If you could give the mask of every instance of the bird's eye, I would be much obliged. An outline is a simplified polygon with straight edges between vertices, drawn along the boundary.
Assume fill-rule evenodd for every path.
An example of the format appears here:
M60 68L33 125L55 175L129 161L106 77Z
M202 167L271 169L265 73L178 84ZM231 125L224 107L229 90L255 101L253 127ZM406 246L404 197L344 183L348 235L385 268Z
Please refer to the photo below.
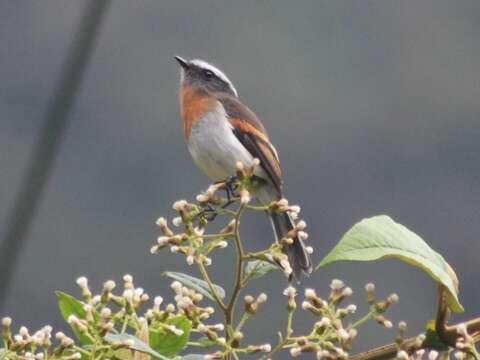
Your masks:
M212 71L208 70L203 70L203 74L204 78L208 80L212 79L214 75Z

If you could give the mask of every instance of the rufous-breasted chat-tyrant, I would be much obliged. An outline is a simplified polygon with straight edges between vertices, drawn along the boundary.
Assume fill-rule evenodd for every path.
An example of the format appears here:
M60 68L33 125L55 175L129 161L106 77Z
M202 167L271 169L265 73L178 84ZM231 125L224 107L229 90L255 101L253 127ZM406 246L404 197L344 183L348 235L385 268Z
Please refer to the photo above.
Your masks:
M181 113L183 118L184 134L189 150L196 164L214 181L224 180L235 174L237 163L240 162L249 167L256 158L261 161L255 172L255 176L261 180L253 193L260 203L269 204L273 201L277 201L283 197L283 182L278 154L270 140L264 127L254 112L242 103L234 86L224 73L214 66L200 59L188 60L175 56L181 67L180 98ZM311 274L312 268L309 252L302 239L297 236L291 245L287 245L285 249L295 279L299 280L301 273ZM294 227L294 221L288 212L269 211L277 241L282 238Z

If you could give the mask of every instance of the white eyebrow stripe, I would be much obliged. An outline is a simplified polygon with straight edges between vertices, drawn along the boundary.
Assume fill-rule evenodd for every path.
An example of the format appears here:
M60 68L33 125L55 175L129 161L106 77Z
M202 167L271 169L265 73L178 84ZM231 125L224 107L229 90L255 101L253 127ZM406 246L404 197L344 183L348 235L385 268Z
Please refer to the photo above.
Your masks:
M206 69L211 71L217 76L228 84L237 97L238 97L238 95L237 91L230 80L228 78L221 70L210 64L202 60L198 59L194 59L190 61L192 64L201 68Z

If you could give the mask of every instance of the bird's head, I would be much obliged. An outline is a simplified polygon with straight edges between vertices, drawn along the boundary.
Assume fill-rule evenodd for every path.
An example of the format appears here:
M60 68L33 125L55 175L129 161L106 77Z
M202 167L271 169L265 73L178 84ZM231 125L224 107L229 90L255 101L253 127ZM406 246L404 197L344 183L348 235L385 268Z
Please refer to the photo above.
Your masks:
M191 87L210 92L220 92L229 94L236 97L238 96L237 92L232 83L223 72L214 66L202 60L197 59L187 60L179 56L175 56L176 61L181 65L181 85Z

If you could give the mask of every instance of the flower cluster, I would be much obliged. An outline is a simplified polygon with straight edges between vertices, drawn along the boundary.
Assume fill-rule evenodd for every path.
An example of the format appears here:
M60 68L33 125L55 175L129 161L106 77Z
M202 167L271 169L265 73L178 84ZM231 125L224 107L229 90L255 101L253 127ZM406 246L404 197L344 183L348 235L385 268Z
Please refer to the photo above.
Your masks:
M292 336L293 330L287 328L287 336L284 345L290 349L290 354L294 357L304 353L316 353L318 359L347 359L354 339L357 335L358 327L368 320L373 319L380 323L387 328L392 328L392 323L383 316L388 307L398 301L398 296L394 293L385 300L375 301L374 287L371 283L367 285L367 300L370 305L370 311L358 321L346 325L346 321L357 311L356 305L352 304L341 306L345 299L352 295L352 289L348 287L340 280L333 280L330 285L330 293L327 300L317 295L316 290L309 288L305 289L305 299L301 305L302 309L309 312L319 319L314 324L311 333L301 336ZM283 292L287 299L287 309L291 315L297 306L295 298L298 294L293 287L289 287Z
M163 305L163 297L156 296L150 306L146 306L149 302L150 297L142 288L134 286L133 277L127 274L123 278L123 288L119 293L115 293L116 284L112 279L105 282L100 293L93 294L86 277L77 278L77 283L81 290L81 300L63 293L58 293L62 314L78 338L78 342L61 332L57 332L52 340L52 326L46 326L32 334L23 326L13 335L11 317L2 318L2 333L5 349L0 351L0 357L7 359L32 360L55 359L69 360L80 359L84 354L91 358L107 358L112 351L135 349L132 338L109 338L110 334L119 335L131 333L138 335L144 327L159 334L163 333L181 337L185 331L174 324L183 318L185 323L191 324L187 327L202 333L207 328L211 339L213 334L223 330L223 324L209 325L204 324L214 312L214 308L201 306L203 295L184 286L179 281L174 281L171 286L175 293L174 302Z
M458 360L463 360L469 355L476 359L480 358L480 355L476 349L475 344L475 340L473 336L469 333L466 324L460 324L457 328L457 332L460 336L457 341L455 345L458 351L454 354Z
M172 219L173 226L182 229L176 233L164 217L160 217L156 222L162 234L151 248L151 253L157 254L161 249L168 247L171 252L185 255L187 264L191 266L195 263L206 266L211 265L212 261L210 254L215 250L223 249L228 246L228 241L236 236L235 232L239 224L240 213L246 209L254 211L283 213L287 213L296 222L293 229L266 250L250 255L254 257L278 265L288 277L292 274L292 269L285 252L284 247L293 244L295 237L304 241L309 238L306 229L306 222L302 220L297 221L301 208L297 205L290 205L287 199L282 198L269 204L264 204L257 206L250 204L253 198L252 194L258 186L259 179L254 175L259 163L257 158L250 167L245 167L242 163L238 163L236 177L210 185L208 189L196 196L196 204L183 200L176 201L172 208L177 212L177 216ZM208 223L218 215L230 217L223 229L216 233L206 234L205 230ZM313 254L313 248L307 245L306 251ZM227 209L232 204L237 206L236 210ZM221 196L222 191L226 191L227 197Z

